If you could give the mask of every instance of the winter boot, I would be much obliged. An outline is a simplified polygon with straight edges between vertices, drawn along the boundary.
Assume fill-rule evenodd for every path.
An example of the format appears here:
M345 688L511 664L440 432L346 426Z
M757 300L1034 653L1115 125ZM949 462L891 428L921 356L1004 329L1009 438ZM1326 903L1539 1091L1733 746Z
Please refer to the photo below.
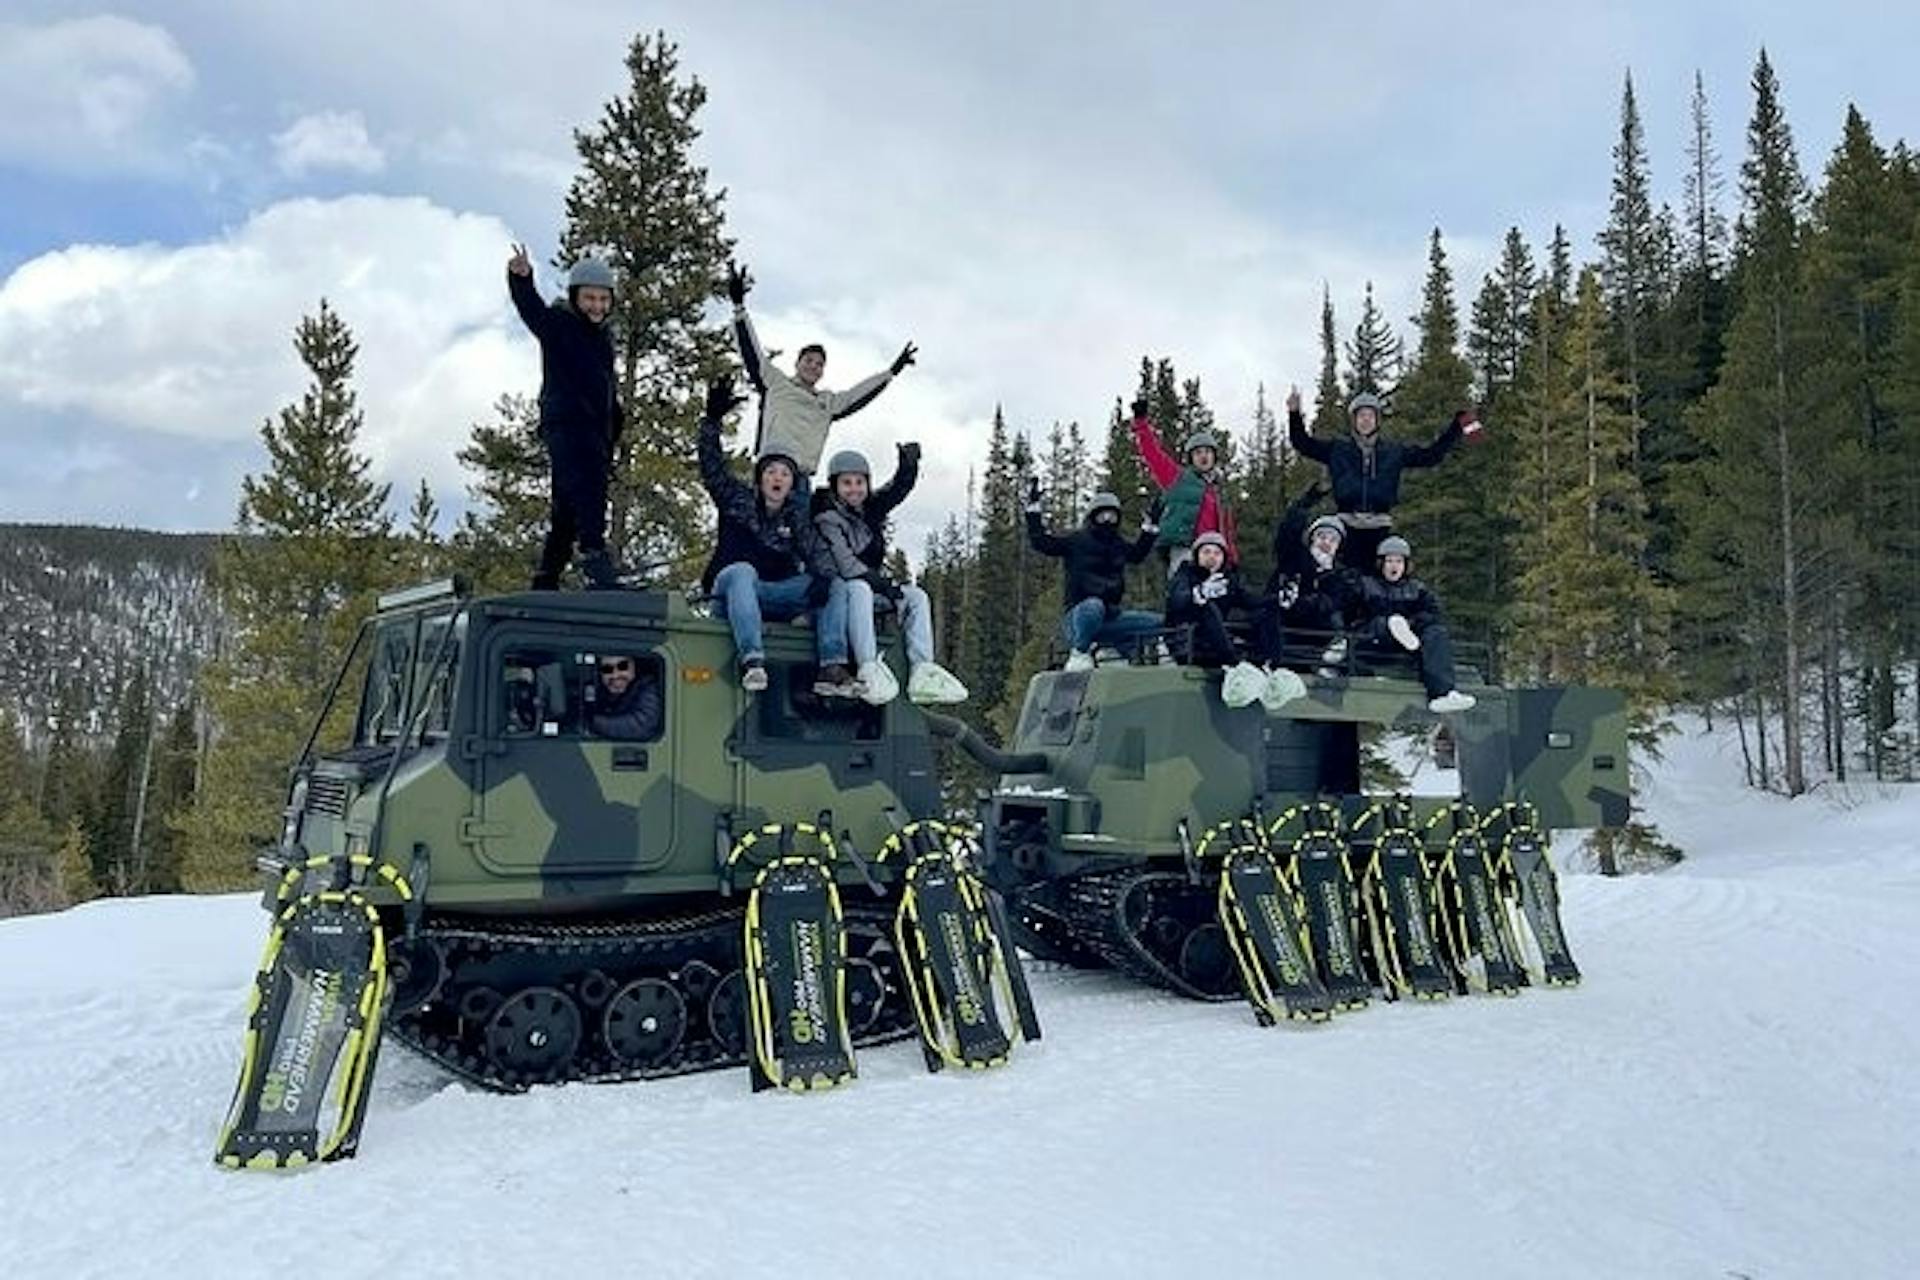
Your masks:
M618 590L624 587L617 569L606 550L600 549L586 554L580 559L579 566L590 590Z
M1300 677L1292 671L1282 667L1277 667L1267 673L1265 685L1259 697L1268 712L1278 712L1289 703L1306 695L1306 687Z
M819 697L855 698L862 696L864 690L846 665L841 663L829 663L820 667L812 691Z
M877 659L860 665L857 676L863 690L859 696L871 705L884 705L894 699L899 693L898 681L884 661Z
M1267 684L1267 674L1249 662L1242 661L1225 671L1222 686L1222 701L1228 708L1239 708L1247 706L1262 696Z
M909 699L917 704L954 704L966 701L969 693L965 686L947 670L935 662L927 661L914 666L910 674L909 687Z

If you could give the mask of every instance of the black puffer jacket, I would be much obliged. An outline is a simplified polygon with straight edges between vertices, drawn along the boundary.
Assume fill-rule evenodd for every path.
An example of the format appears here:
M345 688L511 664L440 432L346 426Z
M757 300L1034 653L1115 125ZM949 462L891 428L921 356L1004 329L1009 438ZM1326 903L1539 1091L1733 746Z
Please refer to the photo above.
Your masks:
M1377 576L1369 575L1363 579L1359 622L1368 622L1399 614L1406 617L1417 630L1443 621L1439 604L1433 592L1420 580L1411 576L1404 577L1398 582L1390 583Z
M720 570L741 560L752 564L763 582L781 581L807 571L817 558L816 536L808 512L806 495L793 491L777 511L768 512L755 484L745 483L730 472L720 446L720 423L707 418L699 424L698 459L702 483L719 511L715 548L702 576L703 587L710 591Z
M1224 593L1211 598L1208 602L1218 607L1224 614L1230 610L1255 611L1260 602L1247 594L1237 571L1227 568L1214 575L1201 568L1196 560L1189 560L1181 565L1170 580L1164 613L1168 625L1175 625L1191 620L1202 612L1205 606L1194 599L1194 590L1211 576L1222 576L1228 584Z
M541 351L542 383L540 392L541 434L550 442L602 445L609 453L622 432L625 418L617 397L612 341L605 325L594 325L563 300L544 304L531 277L508 272L510 294L521 319L537 339Z
M1146 560L1156 544L1156 533L1143 531L1131 542L1122 538L1116 525L1104 526L1088 522L1080 529L1061 537L1046 531L1038 513L1029 511L1025 515L1028 540L1035 552L1063 560L1066 571L1062 602L1069 608L1088 598L1098 598L1111 608L1118 608L1123 601L1126 567Z
M1266 594L1270 597L1278 596L1289 582L1297 586L1297 599L1321 598L1311 612L1325 615L1336 621L1357 611L1363 589L1360 573L1336 559L1325 568L1315 562L1305 538L1312 507L1324 491L1310 491L1290 505L1275 531L1273 542L1275 568L1267 581Z
M1297 452L1327 467L1337 510L1350 513L1390 513L1396 503L1403 470L1437 466L1462 438L1465 413L1458 413L1446 429L1429 446L1408 445L1377 435L1371 450L1364 449L1352 436L1329 440L1309 435L1303 415L1296 411L1289 415L1289 441Z

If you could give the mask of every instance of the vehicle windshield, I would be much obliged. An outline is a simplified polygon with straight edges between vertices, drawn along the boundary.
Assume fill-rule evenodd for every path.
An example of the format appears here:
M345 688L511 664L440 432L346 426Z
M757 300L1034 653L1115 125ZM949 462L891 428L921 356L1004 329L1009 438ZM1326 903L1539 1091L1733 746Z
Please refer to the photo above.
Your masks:
M465 616L450 612L397 618L375 625L363 689L356 742L362 746L381 746L397 741L408 729L415 714L426 707L420 730L424 742L444 738L450 725L456 684L454 678L465 628Z

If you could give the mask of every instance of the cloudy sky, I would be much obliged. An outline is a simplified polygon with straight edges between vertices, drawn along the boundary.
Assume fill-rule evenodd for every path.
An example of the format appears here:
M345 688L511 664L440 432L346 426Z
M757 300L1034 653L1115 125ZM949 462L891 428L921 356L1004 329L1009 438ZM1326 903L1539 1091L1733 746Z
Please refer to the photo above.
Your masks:
M758 283L755 309L769 344L827 343L830 385L848 384L914 338L922 363L835 439L888 454L895 439L922 439L932 465L906 544L957 505L995 405L1038 436L1056 419L1100 425L1144 352L1173 357L1235 431L1245 426L1258 384L1312 383L1322 281L1348 327L1369 278L1398 324L1413 312L1430 227L1445 233L1465 304L1510 223L1539 243L1561 221L1585 256L1603 213L1622 74L1633 70L1661 196L1676 202L1693 71L1704 73L1732 200L1756 49L1770 48L1806 168L1822 166L1852 100L1885 140L1920 139L1920 92L1911 73L1920 9L1875 3L1312 4L1029 0L986 3L542 3L176 0L89 10L83 0L0 0L0 518L216 530L232 523L239 477L260 464L259 424L302 385L291 326L325 294L357 332L368 450L399 492L425 477L450 509L464 501L454 450L500 392L535 389L536 356L507 305L500 270L512 239L550 258L574 158L570 134L624 86L623 51L636 30L665 29L710 93L700 150Z

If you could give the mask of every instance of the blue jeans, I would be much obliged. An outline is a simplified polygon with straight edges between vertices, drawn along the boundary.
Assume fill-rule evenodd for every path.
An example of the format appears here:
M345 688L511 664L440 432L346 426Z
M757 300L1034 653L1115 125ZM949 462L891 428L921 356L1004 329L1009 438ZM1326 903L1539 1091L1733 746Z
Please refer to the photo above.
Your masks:
M1092 652L1097 645L1105 645L1124 649L1129 641L1135 637L1162 628L1161 616L1147 611L1116 609L1111 612L1101 599L1090 597L1080 601L1067 611L1062 621L1062 634L1071 649L1078 652Z
M850 634L855 665L862 665L877 660L878 654L874 594L870 585L863 580L841 580L837 585L845 589L847 602L842 631ZM895 606L904 638L910 669L933 660L933 642L930 599L918 585L901 584L902 599ZM828 624L824 614L818 624L824 629Z
M763 620L788 621L808 612L807 599L814 580L806 573L772 582L763 582L752 564L741 560L721 569L714 580L713 593L715 613L730 622L739 659L764 659ZM844 582L831 582L826 603L818 609L815 624L818 659L822 664L847 662L847 621L848 595Z

